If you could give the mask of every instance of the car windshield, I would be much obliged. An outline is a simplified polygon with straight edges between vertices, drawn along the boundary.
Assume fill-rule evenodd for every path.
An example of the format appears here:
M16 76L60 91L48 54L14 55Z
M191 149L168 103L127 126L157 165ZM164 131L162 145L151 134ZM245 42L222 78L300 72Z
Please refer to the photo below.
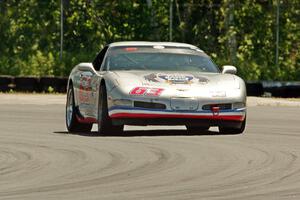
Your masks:
M218 68L211 60L207 55L200 51L195 49L179 48L166 48L161 46L157 47L119 47L110 49L106 58L106 68L109 70L151 70L174 71L190 71L211 72L215 73L220 72Z

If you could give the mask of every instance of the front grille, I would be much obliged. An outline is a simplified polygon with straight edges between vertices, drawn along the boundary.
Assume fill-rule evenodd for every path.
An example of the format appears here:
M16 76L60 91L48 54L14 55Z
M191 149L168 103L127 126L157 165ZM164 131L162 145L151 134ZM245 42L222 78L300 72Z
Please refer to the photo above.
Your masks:
M166 105L164 104L158 103L146 102L138 101L134 101L134 107L144 108L157 109L166 109Z
M228 110L232 109L232 104L205 104L207 105L203 105L202 108L204 110L211 110L212 107L219 107L220 110Z

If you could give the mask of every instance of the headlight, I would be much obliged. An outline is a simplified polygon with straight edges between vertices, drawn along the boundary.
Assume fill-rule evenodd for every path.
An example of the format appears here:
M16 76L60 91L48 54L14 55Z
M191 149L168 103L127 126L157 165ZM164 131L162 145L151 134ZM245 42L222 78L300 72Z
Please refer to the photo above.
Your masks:
M236 102L232 104L232 108L235 109L245 108L246 106L247 105L243 102Z

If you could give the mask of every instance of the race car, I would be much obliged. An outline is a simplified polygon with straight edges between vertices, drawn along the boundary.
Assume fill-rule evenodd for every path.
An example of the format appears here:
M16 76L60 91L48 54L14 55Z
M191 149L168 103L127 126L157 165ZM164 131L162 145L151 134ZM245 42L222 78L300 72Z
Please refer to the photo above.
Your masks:
M235 75L237 70L234 66L227 65L223 66L221 71L206 53L198 47L189 44L168 42L116 42L105 46L98 54L92 63L81 63L74 67L69 76L67 91L66 112L66 125L69 132L90 132L94 123L98 124L98 133L108 135L122 132L124 125L185 125L189 132L205 131L214 125L218 127L220 133L227 133L238 134L244 132L246 121L246 89L244 81L239 77Z

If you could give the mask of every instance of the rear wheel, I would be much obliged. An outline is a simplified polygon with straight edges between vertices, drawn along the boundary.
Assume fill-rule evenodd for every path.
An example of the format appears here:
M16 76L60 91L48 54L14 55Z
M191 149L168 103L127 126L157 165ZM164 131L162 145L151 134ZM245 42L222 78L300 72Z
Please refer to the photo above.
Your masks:
M105 85L101 85L99 94L98 109L98 134L103 135L108 135L119 134L123 132L123 125L113 125L111 119L108 114L107 97L106 89Z
M70 132L90 132L92 128L92 124L84 123L80 123L77 118L76 115L77 114L76 111L74 100L74 93L73 86L70 84L67 94L66 111L66 122L67 130Z
M242 123L240 127L239 128L233 127L219 127L219 132L222 134L240 134L244 132L246 124L246 116Z
M208 126L186 126L188 132L193 133L201 132L206 131L211 127Z

